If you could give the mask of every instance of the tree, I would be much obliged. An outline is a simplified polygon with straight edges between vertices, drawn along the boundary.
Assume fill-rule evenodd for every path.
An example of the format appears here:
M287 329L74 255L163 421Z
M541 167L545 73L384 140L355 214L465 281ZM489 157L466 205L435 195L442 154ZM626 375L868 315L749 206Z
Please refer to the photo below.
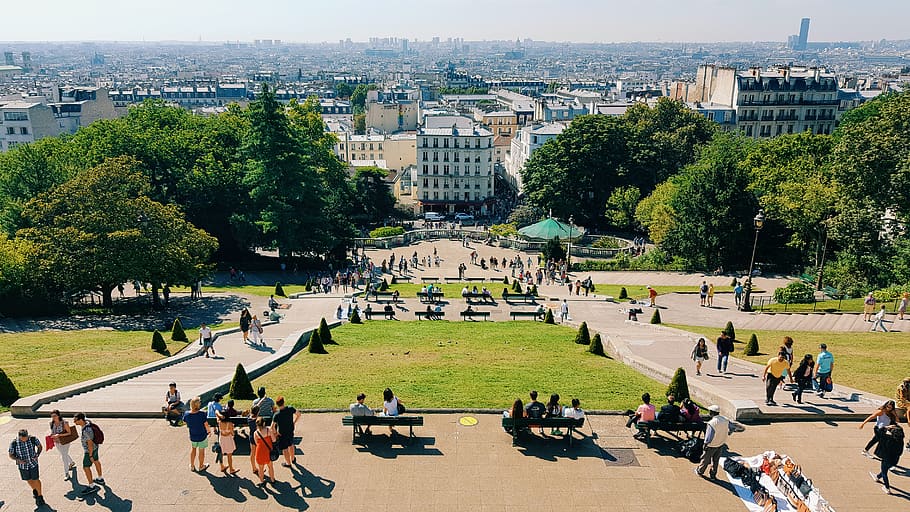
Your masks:
M328 344L337 345L337 342L334 341L331 331L327 324L326 319L322 317L318 328L319 332L320 338L324 344Z
M672 255L685 258L693 267L712 270L719 267L734 268L748 265L750 252L743 249L752 245L753 228L752 219L758 209L755 197L748 190L749 181L748 172L740 165L751 142L735 135L720 132L700 153L697 162L686 167L676 180L678 187L670 203L675 215L674 221L660 247Z
M599 333L595 333L591 341L588 351L593 354L601 356L605 356L604 348L603 346L602 339Z
M728 321L722 331L722 333L726 334L730 339L735 340L736 340L736 335L734 326L732 322L733 321Z
M242 364L238 363L236 367L235 372L230 384L229 393L230 398L237 400L252 400L256 398L252 384L246 371Z
M391 217L396 216L395 204L396 200L390 189L387 179L388 171L375 167L357 168L354 177L354 195L356 203L354 207L354 220L361 225L379 225Z
M189 340L186 334L179 317L176 317L173 323L171 337L172 341L188 342Z
M6 374L3 369L0 369L0 405L7 407L11 406L20 396L18 391L11 379Z
M754 356L759 354L759 346L757 337L755 333L752 333L747 343L744 348L744 354L747 356Z
M542 251L544 258L549 261L563 261L566 257L566 251L563 247L558 236L550 240L548 240Z
M536 223L544 218L544 211L539 207L522 202L517 205L509 215L508 222L515 225L517 229Z
M160 332L156 329L153 333L152 337L151 348L154 352L157 352L161 354L165 354L169 351L166 343L163 337Z
M351 86L345 82L337 82L334 88L336 96L343 99L351 97L354 90Z
M635 213L640 197L640 190L634 186L628 186L622 186L614 189L607 200L605 216L609 226L615 229L627 231L632 231L635 227Z
M355 114L353 117L354 129L354 133L358 135L362 135L366 133L366 118L365 114Z
M362 324L362 321L360 317L358 308L355 308L352 313L349 320L351 324Z
M677 191L675 181L671 178L656 187L650 194L639 202L635 210L635 219L647 232L652 242L659 245L665 239L666 235L674 226L676 214L672 206L671 202Z
M666 396L673 395L678 403L685 399L690 397L685 369L679 367L674 374L671 380L666 393L668 395Z
M318 354L327 354L320 336L318 329L312 331L310 337L308 345L308 352Z
M176 206L158 203L147 196L148 184L141 174L135 171L135 161L128 158L116 158L81 173L64 183L28 202L23 211L25 227L17 232L17 237L33 244L34 252L29 255L29 265L49 290L72 293L94 290L101 292L104 307L112 307L111 291L119 284L133 279L153 284L155 300L162 283L192 282L210 271L207 261L218 245L215 239L187 222Z
M591 340L588 328L586 322L582 322L578 330L575 340L576 344L586 345L590 345Z
M365 109L366 98L368 91L376 90L377 86L374 84L358 84L354 89L351 95L351 103L355 114L363 113Z
M660 314L660 310L655 308L655 309L650 320L651 325L652 324L660 324L662 323Z
M545 324L555 324L555 320L552 309L548 308L546 311L543 322Z

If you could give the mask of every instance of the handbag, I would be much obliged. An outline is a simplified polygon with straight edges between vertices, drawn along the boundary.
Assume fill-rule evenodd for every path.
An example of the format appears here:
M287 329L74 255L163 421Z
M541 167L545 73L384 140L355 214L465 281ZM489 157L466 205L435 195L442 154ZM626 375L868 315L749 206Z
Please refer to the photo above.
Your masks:
M74 426L69 426L69 433L64 432L57 438L55 442L59 444L64 445L68 444L78 439L78 434Z
M267 444L270 450L269 452L270 460L273 462L278 460L280 456L280 452L277 446L270 438ZM261 440L265 442L265 438L260 434L258 434Z
M406 411L406 409L404 405L399 401L397 404L397 410L399 415L405 413Z

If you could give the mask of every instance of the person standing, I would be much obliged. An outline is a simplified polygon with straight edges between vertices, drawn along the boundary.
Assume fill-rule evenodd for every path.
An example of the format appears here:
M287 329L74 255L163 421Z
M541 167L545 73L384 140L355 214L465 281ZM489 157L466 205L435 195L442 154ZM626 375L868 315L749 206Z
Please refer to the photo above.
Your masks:
M87 420L85 414L80 412L75 415L74 419L74 423L81 427L81 431L80 440L84 450L84 456L82 464L87 481L87 486L81 490L81 494L86 495L96 491L100 488L96 484L104 485L105 483L102 474L102 469L98 453L98 449L101 439L96 438L96 428L91 421ZM92 469L93 465L97 473L97 477L93 477Z
M564 298L560 307L560 313L561 323L565 323L569 318L569 309L566 300Z
M889 331L884 325L884 321L886 314L886 306L882 305L879 311L874 315L873 320L873 325L869 332L874 332L880 327L884 333Z
M215 353L213 346L213 335L211 329L203 322L200 327L199 334L199 342L203 345L204 349L205 357L209 359L209 351L211 351L213 357Z
M719 460L723 454L727 447L726 443L730 430L730 423L728 419L721 415L719 406L715 405L711 405L708 409L710 412L711 419L707 422L704 443L704 449L700 463L694 470L697 475L702 476L710 464L711 468L709 475L711 479L715 479L717 475Z
M75 431L75 427L68 424L62 417L59 410L54 409L51 414L50 431L54 439L54 446L57 448L62 460L64 471L64 481L69 481L72 476L71 472L75 469L76 465L69 454L70 443L75 440L78 436Z
M763 373L762 380L766 386L766 405L773 406L777 405L773 398L778 385L783 380L785 371L790 367L786 357L785 353L781 351L775 358L771 358L765 368Z
M656 302L657 293L655 289L650 286L647 287L650 306L653 307L657 307Z
M885 428L890 425L897 424L898 420L895 411L895 402L892 400L888 400L868 417L859 425L859 429L862 429L866 423L875 420L874 431L872 439L868 442L862 451L862 455L870 458L872 457L869 452L880 440L881 435Z
M701 368L703 362L709 359L709 356L705 338L702 337L698 339L691 353L691 357L696 363L696 375L701 375Z
M236 449L236 444L234 436L234 425L228 416L223 416L218 423L218 438L220 449L220 458L221 472L227 475L235 475L239 470L233 467L233 454ZM226 457L227 461L227 467L223 462Z
M10 458L16 462L19 470L21 479L27 483L31 489L37 507L41 507L46 504L43 497L42 490L42 486L39 475L39 469L38 458L42 452L42 447L40 441L32 435L31 437L26 429L19 430L17 438L12 441L9 447L8 453Z
M708 285L704 280L699 289L700 306L705 307L707 303Z
M910 300L910 292L904 292L901 297L897 311L899 320L903 320L907 309L908 303Z
M278 409L274 416L273 421L276 428L278 447L280 452L284 454L285 461L282 466L290 469L295 461L294 435L296 423L301 418L301 413L294 408L286 405L285 400L283 396L279 396L276 401L276 405Z
M198 471L203 472L209 467L205 462L205 452L208 445L207 439L210 433L210 428L206 416L206 412L201 410L201 397L194 397L190 402L190 410L184 414L183 419L188 428L191 447L190 453L191 471L196 472L197 468L195 461L198 455Z
M875 455L881 459L880 473L876 474L872 472L869 473L873 480L882 484L882 490L887 494L891 494L890 485L888 474L890 469L898 464L904 448L904 433L902 428L895 423L884 428L881 434Z
M728 364L729 356L734 350L733 340L728 336L726 332L721 332L721 333L716 342L716 346L718 355L717 368L718 372L722 374L726 373Z
M874 297L873 292L869 292L864 300L863 313L863 319L867 322L871 320L871 318L875 312L876 299Z
M255 439L254 435L257 429L257 425L256 423L260 406L252 406L249 412L249 416L247 417L248 437L250 448L250 461L253 474L258 474L258 470L255 457L256 456Z
M792 394L793 400L798 404L802 404L802 395L805 390L811 388L814 367L815 363L811 354L806 354L801 361L793 375L796 385L796 389Z
M815 378L818 384L818 398L824 398L826 392L831 392L833 388L832 376L835 359L832 353L827 350L827 345L824 343L820 344L821 351L816 358L815 373Z
M246 307L241 311L240 318L240 327L242 334L243 341L244 343L248 342L249 333L251 325L251 316L249 311Z
M713 307L713 300L715 292L714 284L710 283L708 287L706 303L707 307Z
M251 324L250 328L251 334L251 339L253 344L264 345L263 337L262 336L263 332L263 328L260 320L257 315L252 315L251 320Z
M896 393L896 408L904 410L905 418L910 425L910 378L905 378L898 387Z
M260 481L258 487L262 488L265 487L265 469L268 468L269 479L273 484L275 483L273 462L270 456L271 451L276 441L275 436L274 429L266 425L265 418L259 416L256 421L255 444L255 460L258 467L257 471Z
M739 310L742 304L743 288L742 284L737 281L734 287L734 294L735 304Z

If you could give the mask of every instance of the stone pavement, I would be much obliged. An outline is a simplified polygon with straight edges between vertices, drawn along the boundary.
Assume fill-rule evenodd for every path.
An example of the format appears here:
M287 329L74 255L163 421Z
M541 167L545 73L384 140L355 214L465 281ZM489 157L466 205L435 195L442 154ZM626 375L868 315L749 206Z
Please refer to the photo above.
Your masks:
M556 439L522 441L517 448L500 428L499 415L474 415L480 422L471 428L458 424L459 414L426 415L426 426L417 429L418 441L409 446L399 437L391 443L382 429L367 446L351 445L350 429L341 427L340 414L305 414L297 427L299 465L293 471L276 466L277 483L262 490L255 487L243 441L235 459L238 477L222 477L210 451L205 460L212 465L206 474L191 474L187 461L189 446L186 429L169 427L163 420L98 420L107 437L100 453L107 485L96 496L80 502L75 495L79 486L62 480L62 465L55 450L41 455L41 475L49 508L62 512L87 510L181 512L192 508L256 512L277 510L514 511L533 509L585 511L605 510L618 511L658 510L669 512L709 509L733 512L746 510L728 483L703 480L692 473L693 464L673 453L674 443L655 441L652 449L632 440L621 416L590 416L571 450ZM852 424L817 423L805 424L783 423L750 427L729 439L732 452L750 456L771 449L793 456L837 511L859 512L906 509L909 471L902 467L891 479L897 496L885 496L866 474L878 466L858 453L872 432L859 430ZM10 460L0 466L0 512L32 511L34 501ZM7 443L23 427L42 438L47 428L46 420L14 420L0 425L0 439ZM79 445L71 447L72 454L79 454Z

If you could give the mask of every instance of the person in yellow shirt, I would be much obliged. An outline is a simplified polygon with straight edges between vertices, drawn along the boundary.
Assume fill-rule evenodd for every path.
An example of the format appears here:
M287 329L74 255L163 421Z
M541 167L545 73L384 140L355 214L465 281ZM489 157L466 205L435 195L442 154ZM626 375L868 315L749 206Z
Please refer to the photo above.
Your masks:
M784 352L779 352L777 357L770 359L763 373L762 379L766 387L766 405L773 406L777 405L774 399L774 394L778 386L783 379L785 374L789 367L789 363Z

